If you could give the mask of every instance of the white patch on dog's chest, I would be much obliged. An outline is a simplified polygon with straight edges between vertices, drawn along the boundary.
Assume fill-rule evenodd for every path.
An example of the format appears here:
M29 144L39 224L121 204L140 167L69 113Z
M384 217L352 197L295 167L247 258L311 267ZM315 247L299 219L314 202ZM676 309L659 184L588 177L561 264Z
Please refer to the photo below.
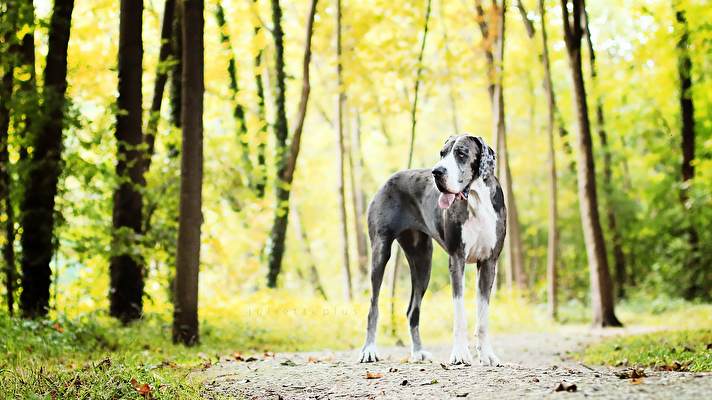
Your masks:
M490 192L489 188L485 185L480 177L473 184L471 190L475 192L468 195L468 211L469 217L462 227L462 241L465 247L466 261L472 263L488 258L491 254L496 244L496 223L498 218L491 201Z

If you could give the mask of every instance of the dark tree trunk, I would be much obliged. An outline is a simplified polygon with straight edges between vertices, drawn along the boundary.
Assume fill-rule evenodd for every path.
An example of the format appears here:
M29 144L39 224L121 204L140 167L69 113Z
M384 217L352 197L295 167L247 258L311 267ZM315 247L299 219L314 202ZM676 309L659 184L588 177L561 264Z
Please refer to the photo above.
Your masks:
M625 256L623 250L623 239L617 222L617 218L613 201L611 197L614 190L614 186L612 178L612 159L605 124L602 95L598 94L596 98L596 107L597 129L603 154L604 167L604 187L607 194L605 197L606 214L610 231L612 236L613 254L616 283L616 293L618 298L624 297L625 291L626 274L625 263ZM596 87L597 75L595 52L590 34L588 16L587 12L584 12L584 34L586 37L589 54L590 69L592 86Z
M144 174L150 170L151 161L155 147L155 141L165 89L168 77L168 71L165 66L172 54L173 27L175 22L175 11L176 7L175 0L165 0L163 19L161 30L161 42L154 86L153 94L145 136L146 147L147 146L143 172Z
M118 185L114 193L113 216L113 247L110 265L110 314L125 323L141 318L144 281L144 268L142 256L135 250L140 248L137 238L142 232L142 201L141 187L145 186L143 174L143 160L141 146L143 142L142 123L142 61L143 57L142 24L143 0L121 0L120 5L120 18L118 62L118 90L116 130L115 135L118 144L116 172L118 179Z
M231 95L234 103L233 115L236 123L237 139L241 148L241 159L243 174L248 187L254 187L252 165L250 158L249 140L247 136L247 131L244 108L239 101L238 95L240 90L238 81L237 64L232 46L223 8L220 1L218 1L215 13L219 31L221 43L225 51L229 52L229 57L227 70L229 78Z
M547 95L548 114L547 127L548 157L547 157L549 177L548 241L547 246L547 314L552 319L556 319L558 310L557 294L558 286L557 266L559 233L558 228L558 206L557 179L554 137L555 116L557 110L550 65L544 0L539 0L539 11L541 20L542 52L542 61L544 69L544 84Z
M184 20L183 15L183 8L180 1L176 1L174 7L173 32L171 44L172 48L172 56L173 64L170 73L170 112L172 125L176 127L181 127L182 119L181 113L182 107L182 93L183 47L183 30L182 25Z
M590 272L591 296L591 302L593 314L593 325L598 326L622 326L614 312L613 290L609 271L603 234L599 218L594 159L586 94L582 69L581 42L583 32L582 19L584 11L584 5L582 0L573 0L572 14L570 19L567 6L568 0L562 0L561 5L563 17L564 36L567 49L574 91L574 99L578 123L579 133L577 138L578 156L577 171L579 199L581 216Z
M23 250L22 257L22 292L20 298L20 305L23 316L32 318L47 315L49 305L51 275L50 262L55 249L53 237L55 196L61 167L62 132L67 81L67 51L70 33L72 12L74 4L74 0L55 0L49 28L48 49L44 73L43 114L41 125L32 141L33 150L29 167L28 179L22 203L22 225L24 230L21 240Z
M183 53L182 90L182 123L183 139L181 157L181 176L179 229L177 245L173 334L173 342L190 346L197 344L199 340L198 311L198 288L202 215L203 143L204 54L204 0L182 0L183 21L182 26L182 38L185 48Z
M5 215L5 241L2 251L5 264L5 284L8 312L11 317L14 313L14 309L16 270L14 248L15 233L14 228L14 212L11 193L12 189L10 170L10 164L8 147L9 143L9 134L10 112L9 104L12 96L14 65L13 53L2 66L5 72L0 79L0 197ZM13 33L16 26L14 16L7 13L7 17L13 19L8 21L3 18L2 22L12 24L9 32ZM15 50L16 46L10 39L9 35L3 35L2 42L14 48L6 50Z
M311 44L317 0L311 1L306 28L305 47L302 65L302 88L296 123L290 146L287 148L287 136L288 132L285 103L286 87L284 67L284 58L283 33L281 25L282 12L278 0L272 0L273 27L272 31L275 44L275 59L276 81L275 106L277 113L274 129L277 140L276 152L277 168L275 216L267 247L268 264L267 287L276 288L285 247L286 231L288 223L290 189L293 178L300 149L302 132L310 93L309 68L311 57Z
M684 209L689 210L689 187L694 177L695 173L693 162L695 158L695 131L694 106L692 92L692 63L689 47L689 32L685 12L679 2L673 1L675 14L679 36L677 47L679 86L679 99L681 119L681 148L682 154L680 199ZM709 282L705 283L705 275L707 267L699 262L697 254L699 250L699 237L693 221L687 221L687 237L690 249L685 268L689 271L689 277L684 284L683 296L689 299L701 297L709 297Z
M20 39L19 50L16 68L21 73L28 75L28 79L17 83L18 100L14 103L20 103L14 111L18 114L15 118L15 128L21 140L19 152L20 164L24 165L28 157L27 149L33 139L34 128L33 123L39 114L39 94L37 88L36 77L34 31L36 26L33 0L19 0L18 5L18 27L25 24L31 28Z

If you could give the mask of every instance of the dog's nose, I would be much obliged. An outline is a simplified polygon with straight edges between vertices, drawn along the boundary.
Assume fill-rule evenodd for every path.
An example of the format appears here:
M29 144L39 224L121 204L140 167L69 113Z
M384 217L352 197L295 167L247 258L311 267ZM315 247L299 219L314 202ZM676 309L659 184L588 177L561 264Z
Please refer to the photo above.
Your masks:
M432 170L432 173L435 179L440 178L446 174L446 170L444 167L440 166L441 167L437 167Z

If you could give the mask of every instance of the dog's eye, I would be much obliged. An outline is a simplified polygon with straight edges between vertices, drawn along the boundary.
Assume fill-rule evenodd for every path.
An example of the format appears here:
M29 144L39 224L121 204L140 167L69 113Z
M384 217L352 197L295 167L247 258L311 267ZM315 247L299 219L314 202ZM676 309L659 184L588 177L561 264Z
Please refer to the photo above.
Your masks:
M445 150L441 150L440 153L439 152L441 158L445 157L446 154Z

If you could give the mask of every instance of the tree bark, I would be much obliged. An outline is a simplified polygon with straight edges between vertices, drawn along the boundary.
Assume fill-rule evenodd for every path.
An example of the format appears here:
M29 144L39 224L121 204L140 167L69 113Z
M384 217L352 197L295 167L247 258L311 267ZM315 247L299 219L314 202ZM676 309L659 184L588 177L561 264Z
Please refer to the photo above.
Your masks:
M257 115L260 125L257 136L258 141L257 150L257 167L255 181L255 188L257 195L260 199L264 197L267 178L266 156L267 146L267 121L265 107L264 82L262 74L263 70L262 60L264 50L260 49L255 57L254 66L254 76L256 85L257 103ZM259 38L261 27L258 23L254 29L254 38ZM258 0L253 0L256 4Z
M603 154L603 166L604 172L603 176L606 193L605 199L606 213L609 227L612 237L614 268L616 280L616 291L618 299L624 297L626 277L625 258L623 250L623 239L617 222L617 218L614 205L611 196L613 192L614 188L612 177L612 161L610 148L608 142L603 109L603 100L600 92L596 97L596 108L597 130ZM589 25L588 14L584 10L584 34L586 38L589 54L589 62L591 77L591 84L595 88L597 80L597 74L595 52L589 30Z
M592 292L591 299L593 315L593 325L598 326L622 326L614 312L613 291L598 210L598 199L596 185L595 167L585 86L582 70L581 41L583 32L582 19L585 8L582 0L572 0L573 5L571 19L567 6L568 0L562 0L561 5L563 18L564 36L567 49L574 90L574 99L578 123L579 134L577 138L578 155L577 172L580 210L590 272L591 288Z
M19 156L21 167L28 161L28 149L33 138L36 127L33 121L37 120L40 113L40 105L36 77L34 33L36 25L33 0L19 0L17 10L18 22L17 26L26 25L31 28L20 39L16 69L19 73L27 76L26 80L20 80L17 84L17 109L12 111L18 114L15 118L15 129L20 137ZM21 180L26 180L26 176L21 176ZM25 168L20 167L21 172Z
M497 166L498 176L502 182L507 210L507 228L506 247L508 251L506 277L508 286L511 287L513 281L520 288L526 288L526 277L524 273L522 242L517 208L512 185L511 172L509 166L506 132L503 89L502 85L503 73L505 33L506 0L499 4L493 2L493 7L497 8L496 13L490 13L494 17L487 19L480 0L475 1L479 27L486 45L484 49L488 67L489 84L488 89L492 106L493 124L493 139L496 144L497 154Z
M30 318L47 315L49 305L51 275L50 262L55 250L53 230L54 226L54 205L61 165L60 164L65 97L67 85L67 51L70 33L72 12L74 4L74 0L55 0L49 28L48 49L44 73L43 108L43 116L40 128L32 139L33 147L29 168L28 179L22 203L22 225L24 230L21 240L23 250L21 263L22 269L22 292L20 298L20 306L23 316Z
M363 180L363 160L361 152L360 136L361 124L360 116L358 110L355 113L353 129L351 129L351 139L348 154L350 183L352 199L354 231L356 240L357 256L357 265L363 282L368 276L368 243L364 226L365 216L365 197L362 186Z
M556 109L556 104L551 72L548 45L548 37L546 25L546 12L543 0L538 1L541 24L542 49L542 61L544 69L544 85L547 96L548 115L547 124L547 141L548 147L547 158L549 177L549 186L547 260L546 274L547 278L547 315L552 319L556 319L558 311L557 294L558 285L557 268L559 234L558 229L558 211L557 174L554 141L554 133Z
M118 185L114 193L112 242L113 246L110 264L110 314L125 323L138 319L142 316L142 302L144 283L144 268L142 256L136 249L141 249L136 237L142 234L142 198L141 189L145 184L143 173L143 162L141 146L143 142L142 123L142 60L143 56L142 33L143 0L121 0L120 5L120 16L118 66L118 91L116 127L117 153L116 173L118 178Z
M689 210L689 188L693 181L695 173L693 162L695 158L695 132L694 105L692 91L692 63L689 47L689 33L685 11L677 0L673 4L679 37L676 45L678 58L677 63L679 82L679 98L681 121L681 148L682 156L681 171L680 200L685 211ZM690 220L686 227L688 243L690 248L689 254L685 263L685 269L689 271L689 279L684 283L683 296L688 299L694 299L700 297L709 297L709 282L705 284L705 272L706 267L699 262L697 254L699 250L699 236L694 224Z
M311 45L317 0L311 1L306 28L305 47L302 65L302 88L296 123L290 144L287 148L287 135L288 131L285 102L285 83L283 32L281 24L282 11L278 0L272 0L273 27L272 32L275 44L275 62L276 78L275 105L277 112L274 129L277 142L276 149L277 170L275 215L267 246L268 265L267 286L271 288L276 288L284 252L289 210L289 200L293 178L300 149L302 132L307 110L308 100L310 91L309 68L311 57Z
M229 58L227 71L230 83L229 87L234 105L233 115L236 123L237 139L241 148L241 159L243 174L248 187L254 187L254 180L252 176L252 164L250 158L249 142L244 109L238 97L240 91L239 87L237 69L237 64L234 52L232 46L223 8L220 1L218 1L215 13L216 19L220 33L220 37L221 43L225 51L229 52Z
M143 172L144 174L150 170L151 161L155 150L155 141L165 89L168 78L168 71L165 65L173 55L173 47L172 42L174 34L173 29L175 22L175 11L176 7L175 0L165 0L163 19L161 28L160 47L152 100L148 118L145 137L146 149Z
M174 127L181 128L182 118L181 114L182 106L182 92L183 46L182 25L184 20L183 15L183 8L180 1L175 2L173 25L173 32L171 44L172 50L172 58L173 64L170 73L170 80L171 84L169 93L171 122Z
M202 215L203 142L204 55L204 0L182 0L183 21L182 26L182 40L185 47L183 54L182 89L182 110L181 110L183 137L181 160L180 208L176 263L174 319L173 326L173 342L191 346L197 344L199 340L198 311L198 288Z
M308 260L308 280L316 293L321 296L324 300L328 300L328 298L321 282L318 270L314 262L314 256L312 252L309 238L307 233L301 223L300 212L295 202L290 209L292 214L292 218L294 229L299 237L304 252Z
M12 51L17 50L17 46L10 36L14 34L16 26L16 14L8 12L2 22L10 25L9 34L4 34L1 41L7 44L6 51L11 54L2 66L5 72L0 79L0 197L6 217L5 224L5 241L2 251L5 264L5 275L6 301L9 315L14 316L14 309L16 270L14 248L15 233L14 228L14 212L12 200L12 183L10 171L9 148L10 101L13 94L13 77L15 60Z
M337 186L340 232L341 239L340 246L340 252L342 256L342 267L343 271L345 296L347 300L352 300L352 281L350 267L349 244L345 198L344 171L344 158L345 152L343 126L343 117L346 99L342 72L343 68L341 37L342 33L342 15L341 0L336 0L336 44L337 66L337 82L338 88L336 109L337 113L336 121L337 147L336 151L337 157Z

